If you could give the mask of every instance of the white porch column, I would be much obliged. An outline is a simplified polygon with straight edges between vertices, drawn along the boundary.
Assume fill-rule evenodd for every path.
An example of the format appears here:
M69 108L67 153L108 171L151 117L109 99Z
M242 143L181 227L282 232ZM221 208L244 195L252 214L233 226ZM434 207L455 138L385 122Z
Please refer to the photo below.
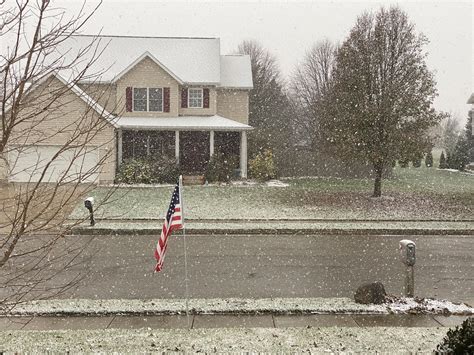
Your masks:
M117 167L121 167L120 166L122 162L123 152L123 146L122 133L123 133L122 129L118 129L117 132Z
M240 155L240 170L242 180L247 178L247 132L245 131L241 131Z
M214 154L214 131L210 131L210 157L211 159Z
M179 164L180 150L180 146L179 131L175 131L175 158L177 163Z

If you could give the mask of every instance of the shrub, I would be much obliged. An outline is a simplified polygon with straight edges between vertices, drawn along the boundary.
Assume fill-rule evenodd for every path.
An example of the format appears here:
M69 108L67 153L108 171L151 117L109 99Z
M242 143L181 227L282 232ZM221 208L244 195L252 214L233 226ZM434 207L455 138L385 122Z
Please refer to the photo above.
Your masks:
M412 164L414 168L418 168L421 167L421 159L418 158L414 160L413 159Z
M407 168L409 164L409 160L407 159L400 159L398 162L401 168Z
M267 181L276 178L276 171L275 167L273 154L271 150L266 150L262 153L259 153L255 158L250 161L250 176L260 181Z
M174 158L161 157L159 158L154 158L149 160L151 168L152 174L152 183L175 183L179 177L180 171L178 164Z
M219 153L215 153L211 158L209 162L205 173L205 177L206 181L211 182L226 182L230 181L233 175L236 164L236 157L232 157L226 158L223 154Z
M150 164L147 160L141 159L130 159L122 162L116 177L117 182L121 183L130 184L141 183L148 184L152 182L152 170Z
M433 165L433 156L431 151L429 151L426 156L425 159L425 166L428 167L432 167Z
M445 157L444 152L443 150L440 157L439 168L440 169L446 169L448 167L447 164L446 159Z
M159 158L135 159L130 159L123 162L122 163L117 174L116 181L120 183L133 184L172 183L176 182L179 175L179 169L174 159L170 159L165 157Z
M437 346L436 353L461 354L474 354L474 318L470 317L463 322L461 326L458 326L453 329L448 330L447 334L439 345Z

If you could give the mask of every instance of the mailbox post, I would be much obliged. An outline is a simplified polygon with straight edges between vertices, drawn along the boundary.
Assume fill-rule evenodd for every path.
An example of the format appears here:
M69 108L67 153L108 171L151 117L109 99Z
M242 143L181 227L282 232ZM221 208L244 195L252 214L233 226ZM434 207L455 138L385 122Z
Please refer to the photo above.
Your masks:
M89 197L85 199L84 202L85 207L89 210L90 218L90 225L93 226L95 225L95 219L94 221L93 211L94 199L93 197Z
M414 297L414 267L416 260L416 244L410 240L405 239L400 241L399 247L401 259L405 266L405 275L404 292L406 297Z

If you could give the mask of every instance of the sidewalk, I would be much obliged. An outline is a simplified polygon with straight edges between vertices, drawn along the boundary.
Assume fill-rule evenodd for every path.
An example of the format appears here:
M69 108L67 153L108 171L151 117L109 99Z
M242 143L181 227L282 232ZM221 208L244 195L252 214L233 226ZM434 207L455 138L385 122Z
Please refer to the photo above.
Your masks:
M14 316L0 315L0 350L10 352L148 352L156 351L187 352L227 352L231 351L276 352L360 352L364 353L387 352L431 353L447 332L447 328L461 324L466 318L474 314L474 308L464 305L457 305L446 301L426 300L420 303L412 299L402 299L397 303L388 303L381 305L360 305L347 298L276 299L193 299L189 301L190 316L185 315L186 302L182 300L78 300L72 299L36 301L16 307L13 311ZM456 314L447 316L446 311Z
M306 315L302 316L268 315L196 315L189 318L185 316L115 316L100 317L16 317L12 319L0 318L0 349L4 352L36 353L49 352L61 353L68 352L118 352L122 353L151 352L173 352L190 353L203 352L207 353L226 352L284 352L299 353L303 351L313 353L341 352L352 353L431 353L441 341L448 331L448 326L459 325L466 316L394 315Z
M376 315L372 314L341 314L289 315L275 315L269 314L261 315L229 314L199 315L181 315L147 315L139 316L121 315L99 316L22 316L0 317L0 331L7 330L35 330L39 331L50 330L123 329L139 329L143 328L160 329L189 329L212 328L280 328L335 327L407 327L411 328L418 327L432 328L441 327L451 327L461 324L468 316L455 315L451 316L435 315L393 314Z
M186 234L193 234L312 234L373 235L474 235L474 221L407 221L395 220L391 221L369 220L312 220L308 219L296 220L289 220L186 220ZM109 220L97 221L96 225L92 227L85 223L73 228L72 234L105 235L113 234L117 235L154 234L160 233L162 220L132 220Z

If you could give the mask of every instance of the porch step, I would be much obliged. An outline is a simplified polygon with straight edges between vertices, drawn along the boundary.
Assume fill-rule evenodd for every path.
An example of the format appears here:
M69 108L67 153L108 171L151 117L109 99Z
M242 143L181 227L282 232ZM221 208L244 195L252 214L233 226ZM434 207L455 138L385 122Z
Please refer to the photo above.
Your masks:
M183 185L202 185L205 183L205 179L204 175L184 175L183 178Z

